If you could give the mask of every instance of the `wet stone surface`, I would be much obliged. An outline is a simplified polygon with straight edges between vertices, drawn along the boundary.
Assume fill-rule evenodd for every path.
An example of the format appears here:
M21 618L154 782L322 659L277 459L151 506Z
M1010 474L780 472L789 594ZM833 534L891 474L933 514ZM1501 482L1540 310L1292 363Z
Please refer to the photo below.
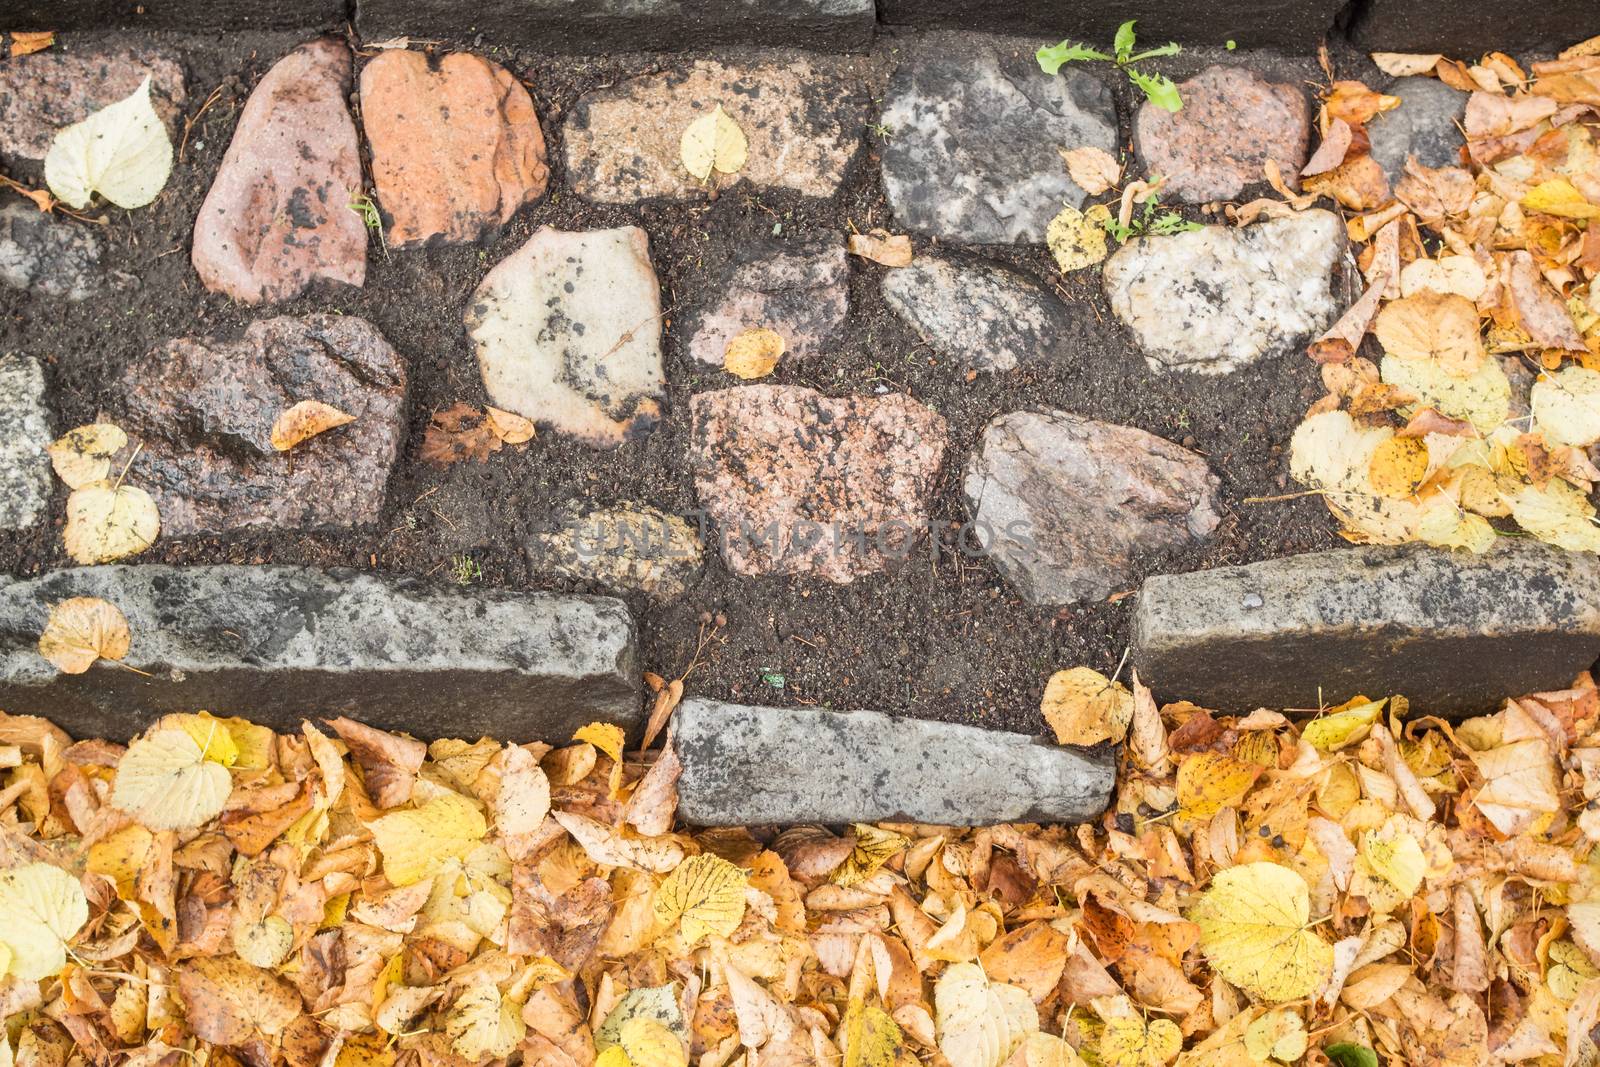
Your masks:
M715 176L722 186L745 180L755 187L792 190L809 197L827 197L836 193L861 142L868 102L859 89L840 76L836 61L817 57L733 67L713 60L698 60L687 74L648 75L583 95L573 109L563 130L570 183L581 197L616 204L654 197L685 198L703 196L706 188L683 168L680 152L683 130L719 105L739 125L748 142L747 162L733 177Z
M101 246L91 226L43 213L28 203L13 203L0 210L0 281L12 288L47 297L57 297L72 301L81 301L93 295L103 283L100 273Z
M1402 103L1398 108L1379 114L1366 125L1372 157L1382 166L1392 185L1402 179L1407 157L1415 157L1421 165L1431 168L1460 165L1460 150L1465 144L1458 124L1463 120L1469 94L1453 88L1433 77L1400 77L1381 92L1400 97Z
M153 495L160 511L163 538L227 532L249 528L306 529L361 526L375 522L382 507L388 476L402 448L407 377L404 361L371 324L354 316L311 315L302 318L278 317L253 322L238 339L187 338L170 341L128 364L118 385L122 408L115 419L141 447L134 459L129 478ZM274 450L269 437L278 414L304 400L318 400L356 417L353 423L316 435L285 453Z
M700 504L714 521L723 562L737 574L806 574L840 584L886 569L894 560L904 558L927 520L930 491L946 447L946 426L940 416L905 395L831 398L798 386L755 385L697 394L691 403L693 445L690 459Z
M848 309L848 270L844 245L829 237L795 241L763 241L741 250L735 261L706 285L706 293L721 295L687 318L682 328L691 356L702 363L721 367L729 342L745 331L759 328L772 329L784 339L784 360L800 360L826 353L840 339Z
M180 118L186 102L185 79L178 55L161 49L120 47L78 52L53 49L0 61L0 157L43 160L58 130L132 94L147 76L152 79L151 100L173 135L182 131Z
M18 355L0 356L0 463L0 530L15 531L30 528L41 519L50 498L50 465L47 450L52 440L45 396L45 380L39 363L34 359Z
M1189 546L1209 535L1220 522L1215 499L1220 484L1202 457L1142 430L1091 420L1061 411L1005 414L988 425L966 468L964 492L973 521L998 569L1028 603L1039 606L1062 606L1100 599L1136 585L1143 575L1138 568L1166 553Z
M941 356L968 368L983 371L1009 371L1023 364L1059 355L1062 341L1071 331L1071 314L1063 302L1024 274L995 263L974 259L923 255L909 267L887 271L881 284L885 302Z
M1148 175L1164 175L1163 195L1195 203L1236 198L1247 186L1265 182L1263 167L1268 158L1277 161L1285 181L1294 182L1307 158L1311 111L1305 91L1295 84L1270 82L1253 72L1239 67L1213 66L1179 85L1183 106L1176 114L1147 101L1140 107L1135 124L1135 147Z
M638 502L597 507L574 502L558 511L530 541L528 551L531 565L559 576L621 592L639 592L664 599L680 596L701 571L704 552L696 527L684 518Z
M506 223L523 203L544 193L548 180L544 140L528 91L502 66L468 53L453 53L432 64L423 53L399 49L385 51L362 68L360 82L362 120L372 157L372 169L389 245L400 247L436 239L446 242L474 241L491 227Z
M1344 245L1343 225L1335 214L1316 208L1288 218L1270 220L1240 228L1216 225L1173 235L1131 239L1106 261L1102 281L1111 308L1132 332L1152 371L1188 371L1201 374L1227 374L1303 343L1330 325L1340 310L1332 293L1333 271Z
M611 598L468 589L344 570L281 566L143 565L60 569L33 581L0 576L0 707L21 707L48 717L75 736L125 740L174 708L205 708L219 715L239 714L280 730L297 730L309 707L322 716L348 715L377 728L403 730L422 738L500 735L559 742L596 718L634 729L642 720L637 634L625 605ZM76 596L100 597L120 607L137 637L122 665L101 662L82 675L62 675L38 655L37 640L51 604Z
M1056 149L1090 146L1116 152L1117 120L1112 93L1092 75L1068 66L1056 78L1043 77L1031 54L1002 53L992 46L980 45L960 51L907 49L891 81L880 123L889 132L881 154L885 192L898 223L915 232L951 241L1000 244L1043 241L1047 225L1065 203L1081 207L1087 195L1069 177Z
M351 55L343 43L326 37L300 46L274 65L251 93L237 124L231 144L195 222L191 260L206 287L246 303L280 302L300 296L316 279L361 286L365 280L367 234L360 215L350 205L363 185L356 131L346 103L351 77Z
M469 300L464 323L476 349L481 375L491 403L558 432L572 435L596 447L611 448L646 435L659 420L665 383L662 366L660 293L645 231L636 227L570 232L545 227L490 271Z
M1107 806L1116 774L1112 749L1082 750L1013 734L888 716L878 712L752 707L691 698L675 712L674 751L683 767L678 783L680 816L694 825L734 825L908 821L941 825L988 825L1007 822L1083 822L1098 816Z

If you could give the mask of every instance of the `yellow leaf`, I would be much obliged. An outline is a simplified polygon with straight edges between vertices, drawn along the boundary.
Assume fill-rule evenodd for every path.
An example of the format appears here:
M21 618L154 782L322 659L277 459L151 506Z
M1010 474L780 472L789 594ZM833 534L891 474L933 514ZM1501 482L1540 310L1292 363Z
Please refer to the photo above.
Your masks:
M991 982L976 963L958 963L947 968L936 984L934 997L937 1041L939 1049L954 1067L1000 1067L1030 1034L1040 1030L1038 1014L1032 1000L1025 991L1015 986Z
M1060 1037L1040 1032L1029 1034L1008 1062L1008 1067L1085 1067L1084 1061L1073 1047Z
M775 331L768 328L754 328L743 331L730 340L724 354L724 369L742 379L749 380L759 379L772 373L786 347L783 337Z
M12 57L30 54L49 48L55 41L55 31L12 31L11 36L10 53Z
M131 743L118 764L111 796L111 803L151 830L177 830L198 827L220 813L232 789L232 778L227 768L207 758L201 746L183 729L163 728Z
M624 731L617 725L599 722L593 722L576 731L573 736L574 741L592 744L615 762L621 763L625 739Z
M594 1067L633 1067L624 1049L619 1045L612 1045L600 1052L595 1061Z
M1487 359L1480 332L1477 309L1472 302L1458 295L1425 291L1413 296L1390 301L1379 311L1372 328L1387 355L1411 360L1430 361L1454 376L1465 377L1476 371Z
M657 892L653 905L655 919L663 926L679 923L685 944L691 948L709 935L727 938L739 927L745 912L745 893L748 883L747 875L736 866L712 854L703 854L685 859L662 883Z
M367 824L382 854L384 874L394 886L407 886L437 873L447 862L464 858L487 833L484 815L467 798L445 792L415 808L384 815Z
M1200 927L1200 949L1218 974L1253 995L1272 1003L1305 998L1320 990L1333 970L1333 948L1309 927L1309 891L1304 878L1296 871L1268 862L1254 862L1220 871L1187 916Z
M11 975L28 982L37 981L59 973L66 964L66 944L88 920L87 899L77 879L49 863L33 862L0 873L0 936L11 956L0 974Z
M843 1067L895 1067L902 1044L901 1031L893 1020L882 1008L867 1005L857 998L849 1002L843 1022Z
M126 433L115 425L108 423L94 423L75 428L53 442L48 449L54 471L69 488L75 489L87 484L105 479L109 474L111 457L127 445Z
M1509 498L1513 518L1525 530L1541 540L1571 551L1600 552L1600 526L1596 525L1595 510L1584 493L1558 478L1551 478L1544 486L1526 485L1519 487Z
M1369 831L1362 835L1361 854L1373 872L1386 880L1407 898L1413 896L1421 886L1427 865L1421 846L1414 836L1404 830L1386 826L1383 830Z
M1252 1022L1246 1030L1244 1042L1247 1053L1258 1062L1271 1059L1286 1063L1297 1062L1305 1053L1308 1046L1308 1036L1303 1017L1287 1008L1267 1012Z
M1066 745L1092 745L1105 741L1120 743L1125 736L1133 715L1133 696L1125 687L1089 667L1075 667L1052 675L1046 686L1041 705L1041 713L1054 732L1058 743Z
M1600 206L1589 202L1570 181L1561 176L1535 185L1519 202L1525 210L1574 219L1591 219L1600 218Z
M109 878L117 887L119 896L128 897L140 872L146 864L154 835L147 829L135 823L129 825L102 838L89 848L86 860L86 870Z
M312 400L304 400L296 403L278 415L270 431L270 441L275 451L286 451L306 440L328 430L354 422L356 417L323 402Z
M1068 205L1049 222L1046 233L1046 242L1062 273L1070 273L1102 262L1108 255L1107 233L1104 226L1112 217L1106 205L1093 205L1086 213Z
M1117 1016L1107 1021L1099 1046L1101 1062L1108 1067L1163 1067L1175 1059L1181 1048L1182 1035L1176 1024L1166 1019L1145 1020L1138 1017L1125 1017Z
M165 717L160 724L164 727L175 727L184 731L201 747L205 758L231 768L239 762L240 750L228 725L205 711L194 714L177 714Z
M623 1049L632 1067L687 1067L687 1051L679 1037L657 1020L644 1016L636 1016L623 1024L619 1032L618 1046Z
M1220 753L1204 752L1185 756L1179 765L1176 783L1180 822L1190 823L1207 821L1223 808L1237 805L1262 772L1262 765Z
M1547 441L1556 445L1586 447L1600 440L1600 372L1582 366L1570 365L1559 370L1542 375L1533 385L1530 392L1530 404L1535 425Z
M494 984L484 983L468 987L446 1016L446 1034L455 1053L470 1061L507 1057L520 1045L526 1035L526 1028L516 1004L503 996Z
M871 876L890 858L908 846L910 842L904 835L865 824L857 824L853 827L855 835L855 844L850 854L830 878L834 883L843 886L853 885Z
M280 915L268 915L258 922L235 924L232 930L232 942L235 953L242 959L255 966L268 969L276 968L287 959L292 948L294 939L294 930L290 923Z
M107 479L83 484L70 494L67 504L67 521L63 536L66 552L79 564L94 564L113 561L141 553L153 544L160 531L159 513L153 500L144 490L128 485L117 485Z
M1368 730L1377 720L1386 701L1368 701L1363 697L1358 697L1325 716L1318 718L1307 724L1302 733L1302 738L1320 751L1335 751L1364 738Z
M712 113L696 119L685 129L680 141L680 156L685 169L698 180L706 181L714 170L728 175L737 171L746 163L748 147L745 135L736 122L718 105Z
M127 619L121 610L109 602L94 597L75 597L52 605L46 625L39 639L38 646L40 655L65 674L83 674L99 659L118 661L125 657L130 647L130 634Z
M594 1039L597 1049L613 1048L620 1039L621 1029L629 1021L636 1018L650 1018L662 1024L675 1034L686 1039L689 1031L678 999L680 988L675 982L659 986L636 988L629 991L615 1005L595 1032Z
M1504 422L1508 414L1511 394L1510 383L1498 360L1485 359L1472 373L1465 376L1454 375L1435 360L1404 357L1391 354L1382 359L1380 370L1382 381L1416 394L1423 405L1432 407L1446 416L1470 421L1479 432L1487 434Z
M1429 462L1428 449L1424 439L1413 437L1391 437L1377 445L1369 462L1368 476L1373 491L1384 497L1400 499L1412 496L1426 474Z
M96 192L118 207L129 209L147 205L162 191L171 173L174 153L164 124L156 112L151 99L151 79L147 76L131 95L57 131L44 160L45 179L52 193L73 208L84 209Z

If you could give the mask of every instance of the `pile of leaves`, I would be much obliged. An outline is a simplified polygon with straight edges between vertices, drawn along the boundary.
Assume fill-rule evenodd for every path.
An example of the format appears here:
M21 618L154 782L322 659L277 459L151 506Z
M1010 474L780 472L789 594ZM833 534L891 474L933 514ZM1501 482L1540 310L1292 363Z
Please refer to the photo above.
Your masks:
M1408 159L1404 177L1392 185L1370 153L1366 124L1402 103L1353 81L1333 81L1321 105L1322 144L1302 174L1304 195L1289 194L1290 204L1259 201L1240 210L1252 216L1304 208L1323 195L1354 213L1346 223L1366 282L1365 294L1308 351L1321 365L1327 395L1314 404L1292 440L1291 469L1297 480L1321 494L1353 542L1418 542L1483 551L1511 528L1568 549L1600 551L1600 530L1589 496L1600 476L1588 450L1600 442L1600 208L1600 37L1526 70L1500 52L1469 65L1432 55L1379 54L1373 58L1390 74L1433 76L1467 92L1462 165L1432 169Z
M1158 709L1149 694L1080 669L1057 677L1047 707L1058 730L1127 738L1115 806L1097 826L958 829L916 825L688 830L675 823L677 764L671 748L625 754L621 729L592 723L565 745L414 739L341 718L286 733L204 713L167 715L129 745L69 738L44 719L0 713L0 1064L287 1064L291 1067L461 1067L515 1060L544 1067L911 1067L1134 1067L1389 1063L1465 1067L1491 1062L1593 1063L1600 1006L1600 896L1592 843L1600 834L1600 697L1589 677L1460 724L1405 719L1405 701L1358 699L1299 725L1273 710L1223 718L1186 702ZM667 724L682 685L661 686L652 732Z

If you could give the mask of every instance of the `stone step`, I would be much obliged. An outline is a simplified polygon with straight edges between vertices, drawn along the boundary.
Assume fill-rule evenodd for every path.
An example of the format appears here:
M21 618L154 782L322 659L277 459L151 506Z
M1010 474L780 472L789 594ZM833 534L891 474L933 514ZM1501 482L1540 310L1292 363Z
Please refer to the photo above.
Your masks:
M381 728L403 730L421 738L491 736L560 742L589 721L606 720L633 730L642 720L636 627L624 603L613 598L444 588L350 571L281 566L144 566L72 568L31 580L0 578L0 710L47 716L75 736L127 739L164 713L205 709L219 715L243 715L277 729L294 729L302 717L349 716ZM101 660L83 675L61 675L36 650L51 604L76 596L100 597L126 614L133 639L123 666Z
M1481 556L1416 546L1352 548L1294 556L1262 563L1145 579L1135 616L1133 662L1141 680L1161 699L1185 699L1219 711L1243 712L1259 707L1304 709L1335 705L1361 693L1376 698L1398 693L1409 697L1413 714L1463 715L1493 712L1505 697L1564 688L1600 656L1600 561L1593 556L1504 538L1494 550Z
M893 717L876 712L742 706L697 699L686 701L676 710L674 748L683 768L678 784L680 816L696 825L724 825L912 821L943 825L982 825L1005 822L1078 822L1096 818L1107 806L1115 779L1115 757L1109 748L1089 750L1061 747L1035 737L958 725Z

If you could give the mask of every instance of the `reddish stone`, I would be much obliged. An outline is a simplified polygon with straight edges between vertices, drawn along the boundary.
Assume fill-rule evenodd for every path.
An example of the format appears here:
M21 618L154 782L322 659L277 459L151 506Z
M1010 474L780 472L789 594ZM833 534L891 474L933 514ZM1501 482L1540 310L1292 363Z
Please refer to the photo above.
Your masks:
M382 211L389 221L387 241L396 247L442 237L445 242L472 242L492 227L506 223L521 205L543 194L548 181L544 139L529 93L506 69L477 56L460 52L443 57L434 70L423 53L397 49L383 52L364 67L360 80L362 120L372 154L372 170Z
M1164 175L1163 195L1195 203L1236 198L1246 186L1266 181L1264 165L1268 159L1276 160L1286 182L1294 182L1307 159L1310 113L1305 93L1296 85L1269 82L1253 72L1237 67L1213 66L1178 86L1184 107L1175 114L1148 102L1140 108L1135 125L1136 147L1149 175Z
M903 394L833 399L799 386L756 385L698 394L692 399L693 435L691 458L700 504L716 523L719 546L730 569L739 574L812 574L840 584L884 570L891 560L904 557L927 520L927 504L946 446L946 423L937 413Z
M0 61L0 156L43 160L58 129L86 119L90 114L131 95L148 75L152 80L151 97L157 111L173 134L185 102L184 73L176 56L158 49L120 48L101 51L65 52L57 48Z
M305 529L362 525L376 520L383 504L387 479L404 438L405 363L373 325L355 316L313 315L300 318L284 316L253 322L239 339L185 338L169 341L127 366L115 391L123 399L119 422L139 446L128 477L156 498L165 537L259 528ZM303 400L318 400L355 417L354 422L312 437L283 453L273 449L270 429L280 413Z
M356 130L346 104L351 74L351 56L345 45L329 37L302 45L271 67L246 102L232 141L195 223L192 261L206 287L247 303L280 302L301 295L316 278L362 286L365 277L367 236L361 216L350 207L363 188Z

